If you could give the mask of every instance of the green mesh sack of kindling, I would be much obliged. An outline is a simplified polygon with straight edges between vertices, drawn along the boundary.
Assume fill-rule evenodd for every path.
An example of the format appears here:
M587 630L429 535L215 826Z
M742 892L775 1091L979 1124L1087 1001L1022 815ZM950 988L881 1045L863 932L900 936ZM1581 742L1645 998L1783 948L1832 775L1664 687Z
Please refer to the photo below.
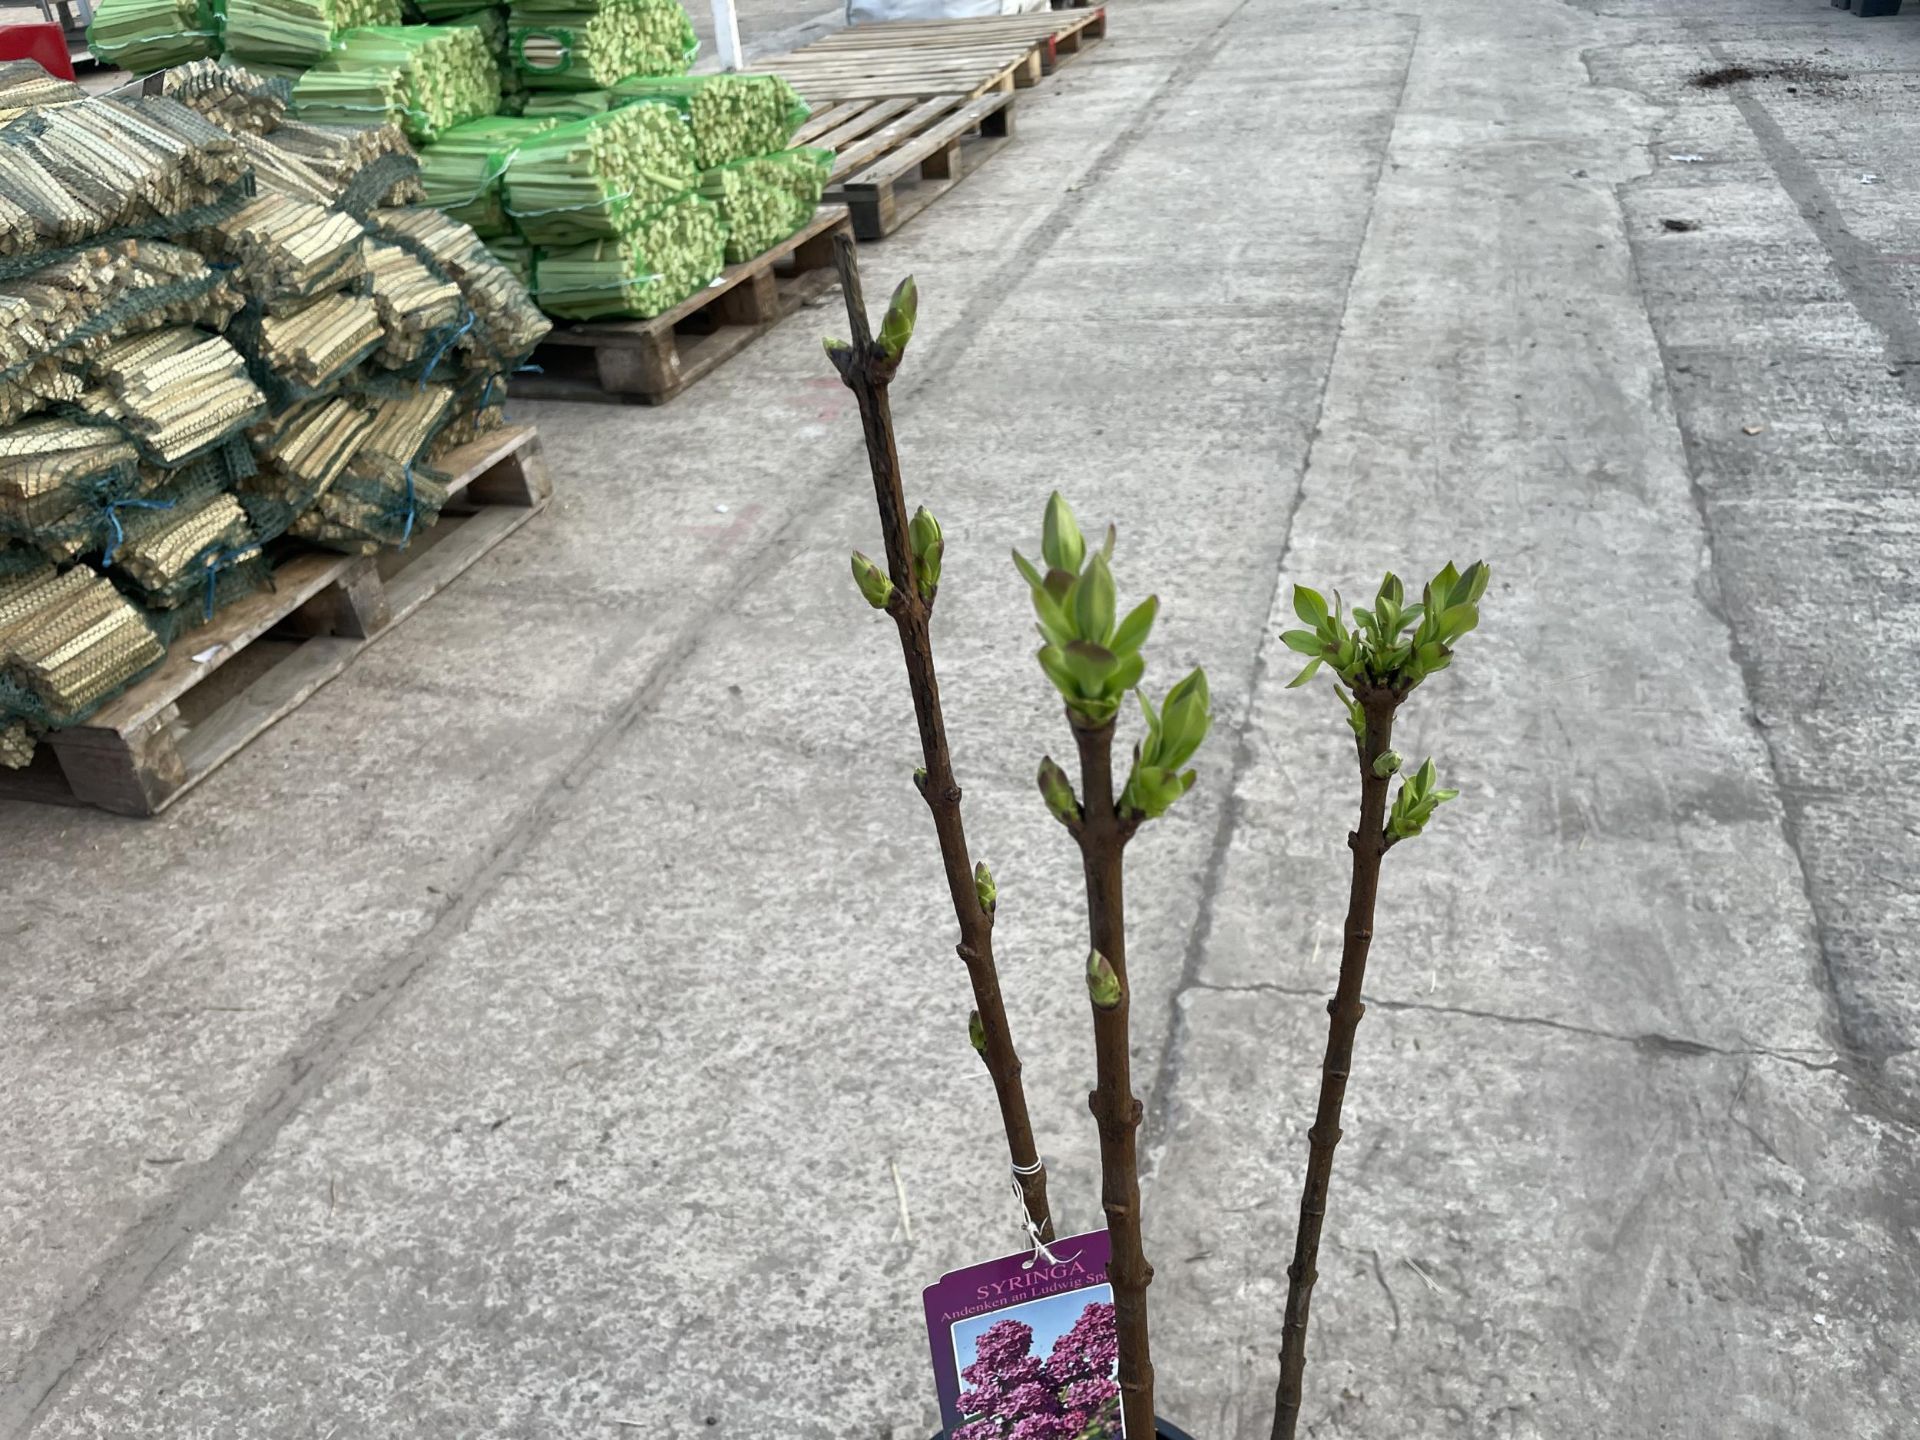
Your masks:
M652 102L674 105L686 116L695 140L696 164L704 170L744 157L764 155L784 148L811 111L788 82L776 75L715 74L698 76L639 76L623 79L613 87L613 103Z
M619 236L573 247L540 251L536 262L533 298L548 314L579 319L610 317L648 318L667 310L713 281L724 266L725 228L715 205L690 192L624 224Z
M528 118L545 117L565 121L592 117L613 108L613 96L610 90L589 90L585 91L537 91L526 94L521 113Z
M727 228L726 261L737 264L752 258L791 235L812 218L834 161L833 151L799 148L740 160L704 171L699 188L701 195L716 206Z
M524 237L540 246L570 246L620 234L627 215L639 215L694 187L697 179L691 135L681 115L666 106L633 106L555 127L526 139L508 164L503 181L505 208Z
M419 148L419 158L426 203L469 225L485 239L511 234L512 224L504 206L501 182L514 155L527 140L559 125L555 119L503 117L480 118L449 128L435 143Z
M86 31L91 54L136 74L146 74L217 55L221 48L221 16L214 0L100 0Z
M458 124L492 113L499 103L499 70L480 30L467 26L411 26L358 28L343 35L341 46L307 73L293 88L293 109L301 120L316 123L372 125L396 123L416 142L431 142Z
M228 56L251 64L301 68L322 62L329 54L340 32L367 26L398 26L403 18L400 0L226 0L223 45Z
M596 5L580 0L519 0L510 8L509 42L511 61L530 90L600 90L630 76L680 74L690 65L699 46L691 22L678 0L602 0Z

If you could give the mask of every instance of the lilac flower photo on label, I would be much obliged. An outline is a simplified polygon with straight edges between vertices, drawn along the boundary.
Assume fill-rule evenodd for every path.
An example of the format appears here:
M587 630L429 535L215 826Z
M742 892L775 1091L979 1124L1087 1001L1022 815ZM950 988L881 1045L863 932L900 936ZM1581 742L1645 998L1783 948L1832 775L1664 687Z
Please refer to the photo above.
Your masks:
M966 1422L953 1432L950 1440L1119 1440L1123 1435L1117 1380L1118 1344L1110 1286L1097 1286L1019 1305L953 1328L956 1359L967 1387L958 1401Z

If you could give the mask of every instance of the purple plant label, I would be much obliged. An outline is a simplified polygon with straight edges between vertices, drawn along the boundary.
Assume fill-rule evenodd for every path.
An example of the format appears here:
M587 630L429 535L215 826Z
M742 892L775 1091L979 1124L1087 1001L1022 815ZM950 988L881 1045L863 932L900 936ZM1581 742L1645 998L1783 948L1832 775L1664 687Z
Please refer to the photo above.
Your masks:
M1052 1242L1053 1265L1028 1250L950 1273L923 1292L933 1365L946 1440L1121 1440L1115 1318L1107 1267L1110 1253L1109 1234L1102 1230Z

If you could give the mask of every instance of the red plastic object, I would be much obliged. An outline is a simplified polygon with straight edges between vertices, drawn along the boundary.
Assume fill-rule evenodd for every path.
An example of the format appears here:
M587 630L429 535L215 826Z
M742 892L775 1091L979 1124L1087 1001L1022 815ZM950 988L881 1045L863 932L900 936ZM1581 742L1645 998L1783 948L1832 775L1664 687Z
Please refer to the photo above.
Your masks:
M0 26L0 62L25 59L34 61L54 77L72 81L76 78L63 31L58 25L47 23L24 23Z

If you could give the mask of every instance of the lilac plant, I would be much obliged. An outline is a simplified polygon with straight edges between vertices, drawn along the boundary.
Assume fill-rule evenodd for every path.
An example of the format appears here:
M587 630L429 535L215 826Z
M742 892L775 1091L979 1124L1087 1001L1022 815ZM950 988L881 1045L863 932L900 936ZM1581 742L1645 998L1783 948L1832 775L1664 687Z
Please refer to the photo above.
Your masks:
M1120 1433L1119 1386L1112 1377L1119 1353L1113 1304L1089 1303L1072 1327L1057 1339L1045 1361L1032 1354L1032 1327L1013 1319L1000 1320L977 1337L974 1362L961 1373L970 1388L960 1396L960 1410L973 1418L954 1432L950 1440L1116 1440Z

